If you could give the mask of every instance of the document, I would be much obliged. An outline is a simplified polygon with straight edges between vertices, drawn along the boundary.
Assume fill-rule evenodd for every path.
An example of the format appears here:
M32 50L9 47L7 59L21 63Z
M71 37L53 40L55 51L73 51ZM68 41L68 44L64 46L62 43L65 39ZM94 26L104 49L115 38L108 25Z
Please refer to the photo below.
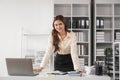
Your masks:
M57 71L51 71L53 72L49 72L46 74L58 75L63 75L67 74L67 72Z

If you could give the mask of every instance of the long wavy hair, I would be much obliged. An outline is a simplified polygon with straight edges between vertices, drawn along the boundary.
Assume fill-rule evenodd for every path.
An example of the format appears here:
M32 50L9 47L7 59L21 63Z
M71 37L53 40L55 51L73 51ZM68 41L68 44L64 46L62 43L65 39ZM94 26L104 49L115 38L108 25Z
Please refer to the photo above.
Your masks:
M58 36L58 31L55 29L54 24L55 21L58 20L62 21L65 26L65 32L70 32L67 28L67 23L65 18L61 15L57 15L54 19L53 22L52 26L53 26L52 34L53 40L53 45L55 48L54 52L59 51L60 50L59 46L60 40Z

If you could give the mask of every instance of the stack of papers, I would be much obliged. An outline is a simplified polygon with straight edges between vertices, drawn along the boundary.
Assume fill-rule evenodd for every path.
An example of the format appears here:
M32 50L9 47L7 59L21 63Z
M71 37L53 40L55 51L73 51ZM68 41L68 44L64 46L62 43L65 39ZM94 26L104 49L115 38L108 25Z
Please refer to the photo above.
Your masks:
M55 71L51 72L46 73L48 74L59 75L64 75L68 73L66 72L58 71Z
M53 72L49 72L46 74L58 75L65 75L66 74L74 76L82 76L82 73L74 71L65 72L59 71L51 71Z

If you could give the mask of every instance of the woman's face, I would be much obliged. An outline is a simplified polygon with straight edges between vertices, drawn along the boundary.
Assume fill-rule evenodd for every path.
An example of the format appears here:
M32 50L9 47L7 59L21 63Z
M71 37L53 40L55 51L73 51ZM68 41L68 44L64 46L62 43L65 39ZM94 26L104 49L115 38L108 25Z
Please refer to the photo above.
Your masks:
M54 28L60 33L61 33L65 31L65 27L64 23L60 20L56 20L54 23Z

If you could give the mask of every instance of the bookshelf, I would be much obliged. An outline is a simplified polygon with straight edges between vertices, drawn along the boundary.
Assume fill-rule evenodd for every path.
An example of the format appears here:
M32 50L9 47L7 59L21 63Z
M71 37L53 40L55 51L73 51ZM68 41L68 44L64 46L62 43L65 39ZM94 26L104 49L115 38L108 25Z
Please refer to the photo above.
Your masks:
M116 54L116 48L119 48L120 37L119 35L120 31L120 1L118 0L95 0L95 14L94 21L95 19L94 28L94 42L95 40L94 48L95 46L94 51L94 61L106 61L106 58L110 59L109 60L109 65L110 63L109 68L110 66L109 74L113 80L120 80L119 71L120 71L118 67L117 68L115 67L119 65L119 56L114 54ZM112 50L113 48L112 55L106 57L107 53L106 55L105 52L106 48L112 48ZM97 54L101 53L100 54L100 55Z
M86 1L78 0L64 0L66 1L60 0L54 0L54 16L58 15L62 15L66 18L67 22L68 29L76 33L77 39L78 40L76 46L77 44L77 48L80 60L80 64L83 65L80 67L87 65L85 66L90 66L91 62L89 61L91 61L90 54L90 44L91 46L90 41L91 40L90 37L91 39L90 34L90 28L91 30L90 23L90 0L84 0Z
M113 57L114 65L113 63L114 68L113 71L114 69L113 78L113 79L118 80L120 80L120 52L119 54L120 48L120 35L119 37L120 31L120 0L119 2L115 2L114 5L114 52L112 53L114 53Z
M106 48L112 48L113 42L114 41L113 38L114 37L113 34L113 28L114 26L113 23L114 25L113 20L114 20L113 15L113 3L108 3L102 0L103 1L97 0L95 0L95 15L94 19L95 18L94 37L95 42L94 47L95 45L94 53L95 57L94 60L97 61L105 61L105 54L104 52Z
M118 80L120 80L120 62L119 64L120 60L120 52L119 54L120 48L120 42L115 42L114 45L114 53L113 57L114 65L113 63L114 66L114 70L113 68L114 72L113 75L113 79Z

